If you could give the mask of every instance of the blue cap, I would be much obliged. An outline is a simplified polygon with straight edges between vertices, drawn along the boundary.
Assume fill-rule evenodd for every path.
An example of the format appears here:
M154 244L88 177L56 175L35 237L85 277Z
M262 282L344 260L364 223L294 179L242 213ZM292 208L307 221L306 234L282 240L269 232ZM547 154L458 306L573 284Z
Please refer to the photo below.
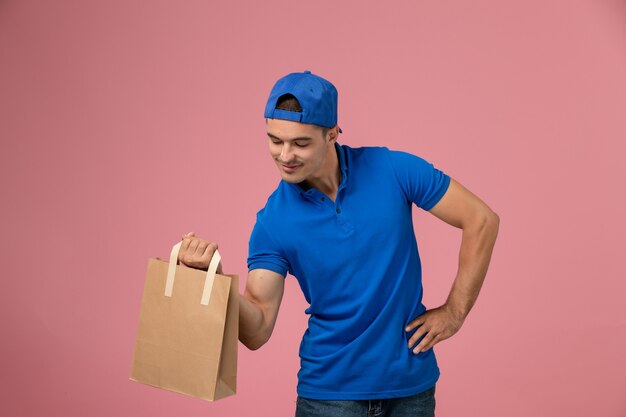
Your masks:
M333 127L337 125L337 112L338 94L336 89L332 83L308 71L298 73L291 73L278 80L271 91L267 102L264 114L265 118L280 119L293 121L327 127ZM303 111L298 112L276 109L277 102L284 94L292 94L299 102Z

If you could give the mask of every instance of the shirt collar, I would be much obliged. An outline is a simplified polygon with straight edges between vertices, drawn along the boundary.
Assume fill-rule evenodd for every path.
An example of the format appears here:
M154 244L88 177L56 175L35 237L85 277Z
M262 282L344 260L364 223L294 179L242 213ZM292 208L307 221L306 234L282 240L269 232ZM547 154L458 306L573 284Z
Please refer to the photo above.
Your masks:
M341 181L339 185L339 189L343 188L347 182L348 169L346 161L346 157L344 148L335 141L335 149L336 147L339 163L339 167L341 171L342 177Z

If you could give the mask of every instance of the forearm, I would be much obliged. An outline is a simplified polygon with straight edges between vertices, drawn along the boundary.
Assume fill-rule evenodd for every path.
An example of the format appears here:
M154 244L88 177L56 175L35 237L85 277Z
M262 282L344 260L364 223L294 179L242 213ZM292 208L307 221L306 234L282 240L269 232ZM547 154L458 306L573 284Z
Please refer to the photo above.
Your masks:
M249 273L245 291L240 297L239 334L240 341L247 347L252 350L258 349L268 341L272 333L277 317L284 290L284 276L271 270L259 269L253 269Z
M250 300L244 295L239 294L239 340L247 347L252 350L255 350L262 346L267 340L265 336L265 323L263 311L260 307Z
M499 218L494 212L483 217L481 221L463 228L463 233L459 256L459 268L451 290L445 305L454 315L464 320L476 301L486 275L497 236L499 227Z

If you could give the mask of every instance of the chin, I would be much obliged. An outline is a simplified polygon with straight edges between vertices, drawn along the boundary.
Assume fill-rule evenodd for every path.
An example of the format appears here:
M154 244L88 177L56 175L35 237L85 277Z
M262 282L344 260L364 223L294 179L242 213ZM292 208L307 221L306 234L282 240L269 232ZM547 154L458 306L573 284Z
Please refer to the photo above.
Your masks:
M286 182L293 184L298 184L305 180L304 179L297 177L289 176L285 175L281 175L282 179Z

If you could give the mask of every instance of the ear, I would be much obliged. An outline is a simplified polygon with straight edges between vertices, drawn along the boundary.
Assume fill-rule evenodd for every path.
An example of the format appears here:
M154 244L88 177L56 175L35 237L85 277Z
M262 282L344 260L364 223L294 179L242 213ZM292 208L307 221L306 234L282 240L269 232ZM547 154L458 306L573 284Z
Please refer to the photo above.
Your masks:
M336 126L332 128L331 128L328 130L329 142L334 142L337 140L338 136L338 127Z

